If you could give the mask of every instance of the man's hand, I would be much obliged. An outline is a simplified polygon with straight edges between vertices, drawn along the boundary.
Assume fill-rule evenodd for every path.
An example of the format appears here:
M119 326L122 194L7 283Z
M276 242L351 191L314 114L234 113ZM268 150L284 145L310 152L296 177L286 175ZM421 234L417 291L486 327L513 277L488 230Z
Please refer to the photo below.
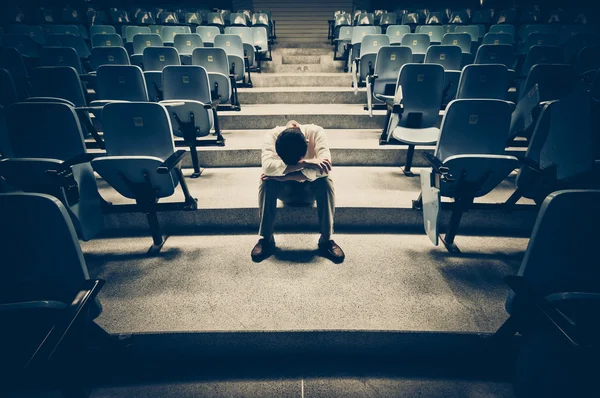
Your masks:
M304 168L313 169L319 170L321 175L325 173L326 175L330 172L332 168L332 162L328 159L321 159L315 158L317 159L311 159L303 160L302 163Z
M273 180L281 182L290 181L296 181L301 182L306 181L306 177L300 172L293 172L295 173L291 173L284 176L268 176L264 174L261 174L261 180L264 181Z

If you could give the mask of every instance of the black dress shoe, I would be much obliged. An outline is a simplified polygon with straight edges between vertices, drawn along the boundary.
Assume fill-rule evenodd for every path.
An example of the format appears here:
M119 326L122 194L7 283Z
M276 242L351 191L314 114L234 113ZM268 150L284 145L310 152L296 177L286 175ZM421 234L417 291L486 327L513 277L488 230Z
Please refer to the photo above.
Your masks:
M340 246L336 244L332 239L327 241L319 241L319 249L321 253L336 263L340 263L344 261L345 255L343 251Z
M252 250L251 255L252 260L256 262L260 262L270 256L274 251L275 247L275 243L274 238L270 237L272 238L268 240L261 238L257 243Z

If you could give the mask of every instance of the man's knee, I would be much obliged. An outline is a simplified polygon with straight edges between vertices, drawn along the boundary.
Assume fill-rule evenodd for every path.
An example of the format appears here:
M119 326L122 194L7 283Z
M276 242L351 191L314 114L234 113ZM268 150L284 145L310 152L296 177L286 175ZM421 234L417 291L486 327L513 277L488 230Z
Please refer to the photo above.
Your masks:
M312 182L312 183L317 190L322 191L329 193L329 192L333 193L334 191L334 187L332 179L329 177L321 177L323 178L319 178Z

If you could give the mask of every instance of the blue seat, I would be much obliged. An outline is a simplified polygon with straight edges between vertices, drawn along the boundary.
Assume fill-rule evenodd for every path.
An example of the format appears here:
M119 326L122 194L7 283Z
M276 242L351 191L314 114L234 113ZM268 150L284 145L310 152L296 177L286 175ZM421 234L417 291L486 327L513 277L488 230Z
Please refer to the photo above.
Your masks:
M200 48L204 47L202 39L200 35L196 33L190 33L188 34L179 34L175 36L174 41L174 46L177 50L180 56L181 63L185 65L192 65L192 53L195 48Z
M410 27L406 25L392 25L387 27L386 33L390 38L390 45L400 45L402 41L402 37L406 34L410 33Z
M84 60L88 59L91 54L90 49L85 40L81 36L69 35L61 35L60 40L63 47L73 48L76 52L79 57Z
M155 253L161 250L164 243L156 212L166 209L192 210L197 208L196 201L190 195L179 165L185 155L185 150L175 151L172 126L167 110L161 104L146 102L108 103L102 110L106 156L93 159L92 164L95 171L122 196L137 201L136 210L146 214L154 243L150 249L150 253ZM181 185L185 198L183 203L171 203L159 204L158 200L174 195L177 185ZM99 71L110 67L102 66Z
M252 27L252 33L253 37L254 45L256 49L256 52L259 56L258 60L265 59L270 60L271 56L267 59L266 54L270 53L271 49L269 44L268 33L266 28L261 26ZM260 62L259 67L260 69Z
M61 47L44 47L41 49L40 60L40 66L68 66L74 68L80 75L84 72L78 55L73 48Z
M363 84L368 74L374 74L375 64L378 52L381 47L389 45L389 36L382 34L377 34L373 35L367 35L363 37L361 44L360 57L355 60L356 64L355 73L353 73L353 84L356 90L358 86Z
M30 94L30 85L28 77L28 71L23 59L18 50L11 48L0 47L0 68L7 70L10 74L17 90L17 95L19 100L25 100Z
M90 165L90 159L87 154L81 126L74 108L65 102L55 102L48 101L16 103L10 106L7 113L7 129L13 157L0 161L0 174L13 186L25 192L45 193L56 197L64 204L68 211L79 237L84 240L89 240L96 236L104 227L104 219L101 209L101 199L96 186L96 179Z
M120 35L115 33L111 34L94 34L91 40L92 48L99 47L124 47L123 41Z
M143 54L144 77L145 79L148 93L150 99L155 102L161 101L163 99L162 94L163 89L162 82L162 71L167 66L176 66L181 65L180 58L177 50L173 47L145 47Z
M474 64L500 64L505 65L509 70L514 70L516 65L516 57L514 49L511 45L491 45L485 44L480 46L475 57Z
M115 101L149 101L148 94L144 77L142 70L138 66L132 65L102 65L97 70L97 101L92 102L92 105L97 105L108 102Z
M393 139L409 146L404 173L412 177L411 168L415 145L430 145L437 142L440 130L436 127L443 97L444 83L444 70L441 65L433 64L406 64L401 67L398 79L397 88L393 102L394 106L388 110L390 114L388 125L382 137L383 142L389 142Z
M596 45L594 46L584 47L578 54L575 60L574 65L578 72L578 73L582 75L586 73L600 69L600 45Z
M401 45L404 46L410 47L413 55L413 62L418 63L424 61L425 55L430 45L430 37L426 34L409 33L404 35L402 39Z
M443 36L443 31L442 26L438 25L422 25L417 27L415 33L427 34L430 39L430 43L437 44L441 44Z
M91 25L89 29L89 35L91 39L95 34L116 34L116 31L113 25Z
M210 47L214 46L214 38L221 33L218 27L212 26L198 26L196 29L196 33L200 35L205 46Z
M509 72L505 65L499 64L493 64L479 65L475 64L464 67L461 74L456 96L457 99L492 99L505 100L509 89Z
M519 71L519 76L522 78L526 77L529 73L532 67L538 64L559 64L564 62L564 54L562 50L559 46L540 46L536 45L531 47Z
M164 44L173 45L175 40L175 36L179 34L186 34L191 32L188 32L189 27L179 26L163 26L161 30L160 36Z
M478 26L476 25L459 25L455 27L454 33L466 33L470 35L471 37L471 41L477 43L479 40L479 35L480 31Z
M71 35L80 36L79 28L75 25L47 25L44 27L46 30L46 34L67 35Z
M435 46L430 46L427 51L425 58L424 63L429 64L440 64L444 69L444 88L442 106L444 106L455 98L461 73L461 67L463 56L462 50L459 46L451 45L439 45Z
M39 50L39 45L34 40L31 36L24 34L5 34L2 38L2 44L4 47L13 48L17 49L22 56L29 58L39 58L40 55Z
M31 74L32 97L52 98L56 98L68 101L75 107L83 107L87 106L87 101L79 75L78 71L69 66L43 66L34 69Z
M118 46L112 47L108 47L102 46L100 47L94 47L91 52L90 58L90 62L92 70L96 71L101 65L130 65L129 57L126 51L123 47Z
M151 32L149 27L141 26L124 26L125 30L125 37L124 37L126 41L132 43L134 39L134 36L138 34L149 34L153 33Z
M490 32L485 35L482 42L483 45L488 44L492 44L496 45L500 44L509 45L513 45L514 41L513 35L506 33L492 33Z
M505 155L506 139L510 124L512 105L505 101L490 99L459 99L451 102L448 106L442 122L439 137L434 155L427 157L432 169L422 169L421 174L422 195L418 206L422 206L425 230L431 241L437 246L440 238L438 232L440 197L452 197L454 201L450 223L442 240L448 251L455 253L461 253L454 241L459 227L462 214L470 208L475 198L486 195L500 184L519 164L518 158ZM439 178L432 178L433 174L438 174Z
M524 41L521 50L521 54L527 54L533 46L558 46L560 43L560 39L558 34L537 32L533 32L528 35Z
M19 24L13 24L7 26L6 34L12 34L27 35L31 37L33 41L40 45L46 45L46 38L44 32L40 26L34 26Z
M257 59L253 33L251 28L249 27L234 26L225 28L225 33L228 34L238 35L242 39L244 55L248 59L248 63L251 68L256 68L256 61Z
M0 69L0 106L4 108L18 101L18 95L16 86L14 81L9 71L5 69Z
M221 104L229 104L237 110L240 106L237 96L237 89L235 77L229 73L229 62L225 50L218 48L196 48L192 55L192 59L193 65L201 66L207 71L209 78L213 100L219 100Z
M471 40L470 36L466 33L446 33L443 37L441 44L444 45L449 45L460 46L462 53L471 53Z
M381 34L381 28L374 26L357 26L352 29L352 34L351 41L346 44L345 52L347 56L346 61L346 68L349 64L351 69L354 67L355 58L360 57L360 49L362 40L366 35L375 34Z
M372 114L372 99L383 102L388 101L392 101L396 92L396 86L401 67L406 64L412 63L412 52L409 47L401 46L384 46L379 49L375 62L375 71L374 75L367 78L367 90L368 108L371 116Z
M389 26L398 24L397 23L397 17L396 13L389 12L386 12L382 13L379 19L379 24L384 32L387 33L386 31Z
M103 311L97 296L105 281L90 279L80 246L67 210L61 202L49 195L26 193L0 194L0 216L3 226L0 236L1 269L5 275L0 283L0 321L4 326L0 332L1 350L0 367L6 370L5 386L11 386L14 380L22 380L23 372L30 373L35 369L45 371L56 365L55 351L60 352L62 361L76 363L80 353L94 345L107 344L94 337L101 335L112 343L117 343L93 321ZM54 388L67 389L72 381L60 381ZM49 387L49 383L37 379L35 385Z
M498 24L490 26L489 33L506 33L510 34L514 37L516 33L515 26L510 24Z
M155 34L136 34L133 38L133 53L130 57L130 62L134 65L143 66L143 53L145 48L150 47L163 47L163 42L159 35Z
M224 141L219 128L216 108L218 102L213 103L211 96L211 87L208 74L202 66L169 66L164 69L163 74L164 100L159 102L166 107L171 116L171 121L175 135L183 138L191 153L194 172L191 177L196 179L201 173L197 153L197 146L210 143L224 146ZM215 140L207 140L197 141L199 137L208 137L213 127L215 127Z
M223 49L226 52L229 64L230 74L234 74L236 82L241 82L246 83L246 76L247 66L245 60L243 43L241 37L237 35L231 35L224 34L215 36L214 47ZM251 81L247 84L251 85Z

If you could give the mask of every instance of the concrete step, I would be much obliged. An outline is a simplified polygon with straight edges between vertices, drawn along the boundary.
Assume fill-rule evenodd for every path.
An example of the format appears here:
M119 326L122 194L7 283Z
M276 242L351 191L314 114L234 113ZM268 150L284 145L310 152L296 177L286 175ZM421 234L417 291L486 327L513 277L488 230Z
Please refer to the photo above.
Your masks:
M324 55L333 56L333 49L332 45L327 48L280 48L279 46L275 46L272 50L272 54L279 54L285 56L289 56L293 55L297 56L306 55Z
M314 40L310 41L306 40L301 42L285 41L279 42L275 45L273 47L274 50L287 49L313 49L317 48L322 49L331 49L331 46L329 42L325 40L319 41Z
M266 63L262 65L263 72L270 73L304 73L302 74L311 73L343 73L343 62L336 61L338 62L333 62L318 64L286 64Z
M351 87L352 83L352 75L348 73L258 73L252 75L254 87L341 87Z
M282 63L285 64L321 64L321 55L282 55Z
M399 168L375 167L337 167L334 160L334 168L331 173L336 192L336 230L341 231L386 231L423 233L422 212L412 209L412 201L418 198L420 190L420 180L418 176L410 178L404 176ZM224 230L257 230L259 218L257 199L257 193L261 168L207 168L199 179L186 179L190 192L198 201L198 209L191 211L172 211L159 213L159 218L165 233L185 234ZM537 209L530 200L521 200L513 210L490 206L490 204L502 204L515 190L514 180L515 175L511 175L507 180L485 197L476 199L476 203L487 204L487 208L470 211L464 214L459 233L528 235L534 223ZM315 209L308 207L290 207L279 204L277 228L281 230L317 230L317 217ZM107 235L149 234L145 215L140 213L116 213L106 215ZM114 204L126 204L134 202L121 196L104 181L99 178L98 183L101 196ZM175 195L160 202L181 202L183 197L179 188ZM441 215L441 225L447 225L451 212L445 208ZM191 170L184 170L184 174L190 174ZM445 197L444 202L451 201ZM460 237L457 241L460 246Z
M229 111L219 112L220 129L227 130L268 129L280 125L284 125L290 120L296 120L302 124L314 123L325 128L342 129L352 129L360 126L361 129L382 129L385 122L385 111L375 111L373 117L369 116L368 112L363 109L363 105L357 104L331 104L326 107L320 104L292 104L284 106L277 104L270 104L266 105L243 105L241 111Z
M366 89L360 89L356 92L350 87L270 87L268 88L242 88L238 89L240 103L244 106L251 104L366 104L367 100L366 95Z
M365 166L372 167L376 166L399 167L405 165L408 145L388 145L382 146L378 144L380 130L345 130L327 129L327 135L333 159L337 166ZM269 130L236 130L234 131L224 131L223 135L227 144L223 147L212 146L198 147L199 162L202 167L261 167L261 148L264 134ZM433 154L436 146L418 146L415 150L413 161L414 167L423 167L428 166L421 154L427 152ZM522 155L527 148L509 148L506 153L514 155ZM183 162L183 167L192 168L191 156L188 155ZM176 138L175 142L178 149L185 149L186 147L182 139ZM94 153L104 153L100 150L90 150Z

